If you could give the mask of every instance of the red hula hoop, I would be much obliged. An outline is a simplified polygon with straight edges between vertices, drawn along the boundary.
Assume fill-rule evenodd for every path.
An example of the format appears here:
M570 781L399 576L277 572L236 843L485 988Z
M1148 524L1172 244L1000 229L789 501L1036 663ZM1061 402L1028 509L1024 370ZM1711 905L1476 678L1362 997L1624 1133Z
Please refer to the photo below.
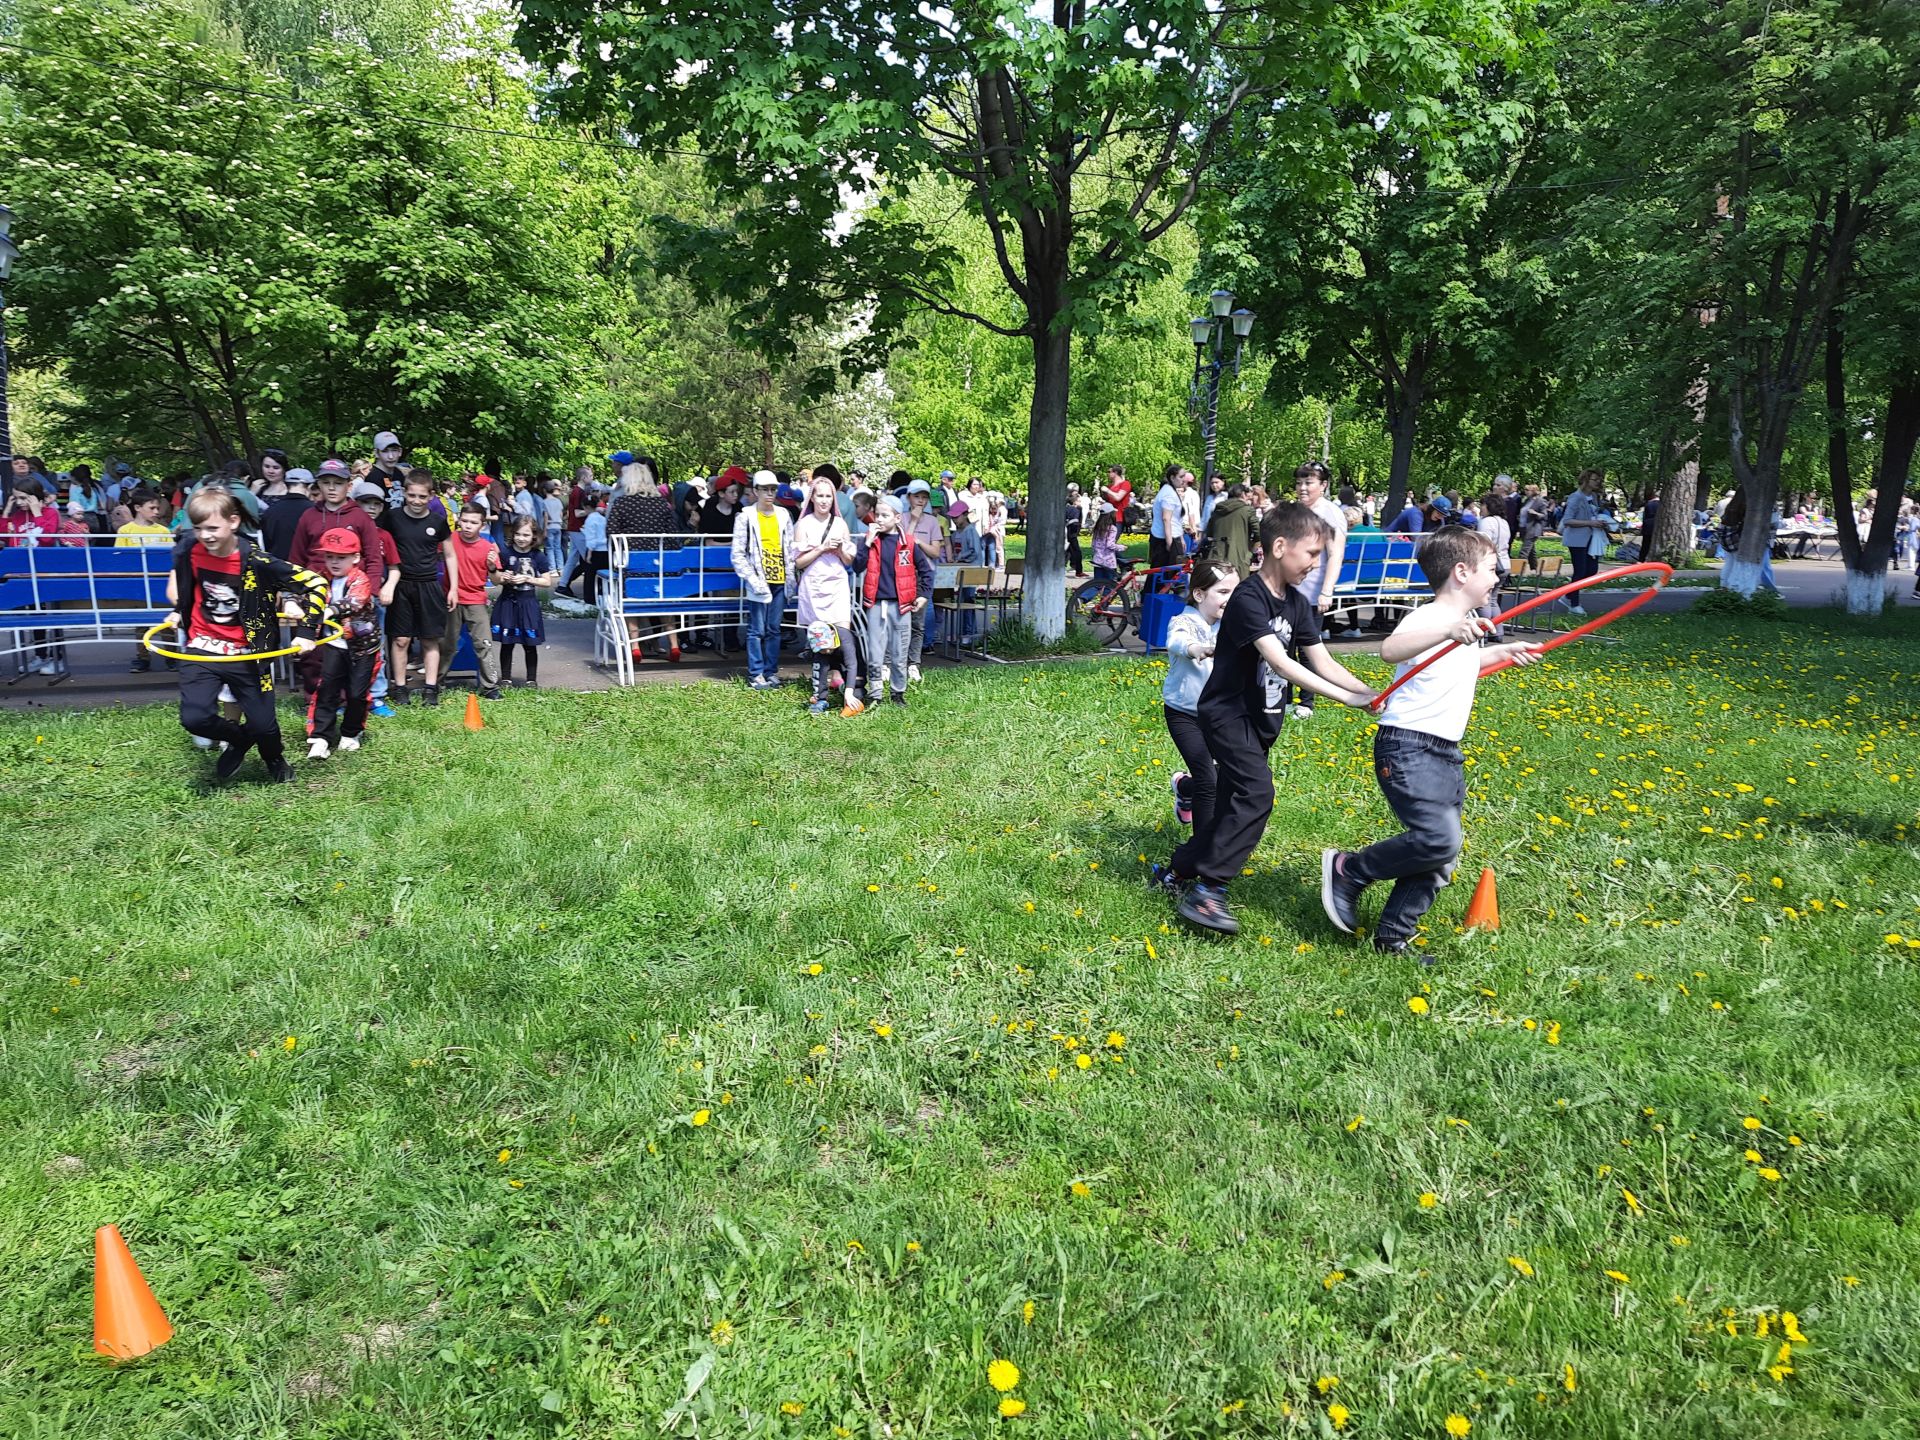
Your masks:
M1640 562L1566 584L1500 613L1492 622L1497 625L1596 584L1638 574L1654 576L1650 587L1621 605L1543 643L1539 648L1543 654L1594 632L1642 607L1656 595L1673 575L1672 566L1657 562ZM1456 640L1444 646L1399 677L1370 702L1370 709L1377 712L1392 693L1437 660L1460 646ZM1482 673L1490 676L1517 663L1510 658L1503 658Z

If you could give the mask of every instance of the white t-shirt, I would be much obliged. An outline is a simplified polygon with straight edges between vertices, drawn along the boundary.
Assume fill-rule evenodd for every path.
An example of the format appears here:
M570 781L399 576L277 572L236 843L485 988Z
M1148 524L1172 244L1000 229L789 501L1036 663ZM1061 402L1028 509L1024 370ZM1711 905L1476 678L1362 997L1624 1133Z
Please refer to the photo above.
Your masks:
M1464 644L1447 653L1388 698L1379 716L1379 725L1420 732L1455 742L1462 740L1470 720L1480 664L1479 647ZM1395 679L1439 649L1435 646L1397 667Z
M1329 563L1343 547L1347 529L1343 509L1324 496L1310 507L1315 515L1327 523L1333 532L1325 547L1322 557L1300 587L1309 604L1318 606L1324 584L1337 583L1337 573L1332 583L1326 580Z

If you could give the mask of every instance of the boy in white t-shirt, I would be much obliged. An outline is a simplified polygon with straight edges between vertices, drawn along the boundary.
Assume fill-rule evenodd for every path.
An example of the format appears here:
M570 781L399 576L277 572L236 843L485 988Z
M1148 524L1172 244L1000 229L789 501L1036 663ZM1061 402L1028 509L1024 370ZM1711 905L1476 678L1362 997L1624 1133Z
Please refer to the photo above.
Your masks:
M1460 741L1467 727L1479 676L1501 660L1528 665L1540 657L1541 647L1523 641L1481 648L1478 642L1492 627L1477 614L1498 583L1495 547L1480 533L1449 525L1424 538L1417 561L1437 597L1406 615L1382 646L1381 659L1397 665L1396 678L1443 644L1459 644L1387 698L1374 742L1375 777L1404 832L1354 853L1323 851L1322 902L1330 921L1345 934L1358 932L1358 901L1367 886L1379 880L1395 882L1374 933L1373 948L1383 953L1404 954L1439 890L1450 881L1461 846L1465 780Z

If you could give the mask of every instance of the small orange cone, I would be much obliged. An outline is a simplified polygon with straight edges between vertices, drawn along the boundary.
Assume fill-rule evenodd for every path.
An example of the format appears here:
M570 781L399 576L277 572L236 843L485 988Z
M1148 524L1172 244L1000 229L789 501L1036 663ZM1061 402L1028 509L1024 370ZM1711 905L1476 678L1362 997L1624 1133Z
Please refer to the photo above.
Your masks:
M485 727L477 694L469 692L463 725L470 731L479 731Z
M142 1356L167 1342L173 1334L172 1326L150 1289L116 1226L108 1225L96 1230L94 1350L121 1360Z
M1484 868L1471 898L1462 927L1469 930L1478 928L1497 932L1501 925L1493 870L1490 866Z

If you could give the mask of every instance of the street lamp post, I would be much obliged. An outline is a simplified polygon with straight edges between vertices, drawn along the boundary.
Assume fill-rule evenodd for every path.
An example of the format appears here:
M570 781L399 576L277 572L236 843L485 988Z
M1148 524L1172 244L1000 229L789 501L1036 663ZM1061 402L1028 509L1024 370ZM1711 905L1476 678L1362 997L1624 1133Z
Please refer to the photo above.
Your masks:
M1204 454L1203 494L1207 492L1216 470L1218 399L1221 373L1230 364L1237 379L1244 347L1256 317L1248 309L1234 309L1234 295L1228 290L1214 290L1209 297L1210 314L1194 318L1190 323L1190 336L1195 352L1194 369L1190 384L1189 413L1201 426ZM1231 360L1228 356L1229 331L1232 337Z
M0 202L0 455L11 457L13 453L9 419L7 353L5 327L5 305L4 286L10 280L13 261L19 253L18 246L9 236L15 212Z

